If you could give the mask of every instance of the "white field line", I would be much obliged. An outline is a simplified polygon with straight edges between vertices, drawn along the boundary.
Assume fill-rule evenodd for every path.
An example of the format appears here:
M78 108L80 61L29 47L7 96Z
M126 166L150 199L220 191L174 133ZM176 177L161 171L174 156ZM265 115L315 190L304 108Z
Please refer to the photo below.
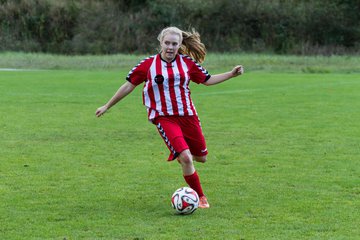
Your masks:
M0 71L6 71L15 72L20 71L18 72L25 71L44 71L40 69L25 69L9 68L0 68Z

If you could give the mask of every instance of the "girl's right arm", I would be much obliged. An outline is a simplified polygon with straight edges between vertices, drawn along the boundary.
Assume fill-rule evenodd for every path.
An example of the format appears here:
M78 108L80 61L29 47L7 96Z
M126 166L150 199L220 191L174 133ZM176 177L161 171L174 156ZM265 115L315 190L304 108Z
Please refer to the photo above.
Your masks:
M135 89L136 85L134 85L131 83L127 81L122 85L114 95L106 104L102 106L97 109L95 114L98 117L102 116L105 112L118 102L125 97Z
M232 71L219 74L215 75L213 75L203 84L208 86L210 85L214 85L225 81L231 78L236 77L243 74L244 73L244 69L242 65L238 65L233 68Z

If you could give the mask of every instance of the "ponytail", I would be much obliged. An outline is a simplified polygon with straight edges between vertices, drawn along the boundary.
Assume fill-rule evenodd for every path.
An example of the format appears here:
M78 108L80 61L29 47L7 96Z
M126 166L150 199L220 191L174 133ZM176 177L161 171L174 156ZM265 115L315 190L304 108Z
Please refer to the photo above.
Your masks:
M193 29L191 30L193 31L189 32L182 31L182 39L183 37L181 48L180 46L179 53L181 54L185 54L196 60L197 62L202 63L205 59L206 52L206 48L204 44L202 43L200 38L200 34Z

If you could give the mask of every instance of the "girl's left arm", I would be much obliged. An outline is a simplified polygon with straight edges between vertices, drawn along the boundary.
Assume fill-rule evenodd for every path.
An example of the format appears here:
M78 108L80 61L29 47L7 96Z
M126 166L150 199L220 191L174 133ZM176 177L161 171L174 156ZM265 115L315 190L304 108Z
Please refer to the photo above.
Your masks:
M239 66L235 66L231 71L219 74L213 75L203 84L208 86L210 85L214 85L225 81L231 78L236 77L243 74L244 73L244 69L242 65L237 65Z

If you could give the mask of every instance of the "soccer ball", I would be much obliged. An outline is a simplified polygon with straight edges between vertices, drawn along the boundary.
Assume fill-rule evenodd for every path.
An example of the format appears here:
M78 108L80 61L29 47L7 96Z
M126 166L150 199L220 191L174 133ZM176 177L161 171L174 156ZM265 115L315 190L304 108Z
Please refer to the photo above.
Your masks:
M190 214L192 213L198 208L199 200L198 194L191 188L187 187L184 187L177 189L172 196L171 201L172 206L176 211L179 214Z

